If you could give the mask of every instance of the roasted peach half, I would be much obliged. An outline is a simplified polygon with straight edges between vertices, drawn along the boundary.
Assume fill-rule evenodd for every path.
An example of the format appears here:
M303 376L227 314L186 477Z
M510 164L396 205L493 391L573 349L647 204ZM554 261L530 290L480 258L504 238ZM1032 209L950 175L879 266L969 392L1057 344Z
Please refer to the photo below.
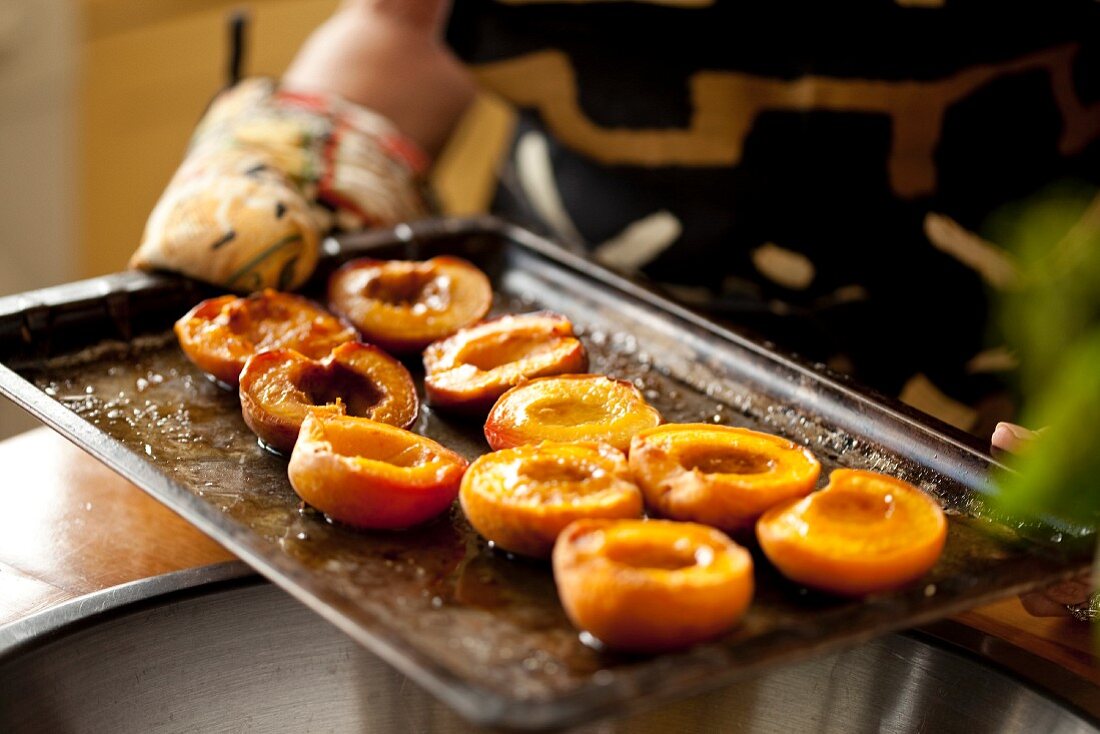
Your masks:
M312 360L290 349L265 351L250 357L240 375L240 397L244 420L263 442L274 449L287 453L292 449L306 414L312 410L334 415L353 415L405 428L415 421L419 408L415 385L407 369L398 361L375 346L350 341L339 346L322 360Z
M560 534L553 550L554 577L563 607L574 625L586 631L611 648L639 652L658 652L682 648L719 636L736 624L748 607L754 591L753 566L750 554L716 529L696 524L656 520L577 520Z
M456 257L442 256L425 261L386 261L364 258L350 261L337 270L329 280L328 299L330 308L344 316L361 331L365 340L397 353L417 352L432 342L450 335L484 317L492 304L492 288L485 274L469 262Z
M315 360L326 356L335 346L358 338L353 328L305 298L269 289L241 298L229 295L208 299L198 304L175 324L175 333L186 356L201 369L227 385L236 387L245 362L253 354L264 350L289 348Z
M574 520L585 518L641 518L643 506L641 495L631 479L625 455L608 445L544 443L538 446L526 446L498 451L481 456L470 467L463 479L459 496L464 513L476 531L502 549L529 556L548 558L559 533Z
M288 475L295 492L306 502L332 519L358 528L377 529L399 529L422 523L444 512L457 496L461 479L468 465L463 457L431 440L400 428L361 417L328 415L311 412L304 420L289 463Z
M575 337L571 322L563 316L549 312L536 312L493 319L462 330L450 338L431 344L424 352L426 396L432 405L483 415L505 391L523 381L534 377L584 371L587 367L587 354L582 343Z
M783 575L800 584L845 596L858 596L902 587L918 579L936 564L945 544L947 525L943 512L935 500L904 481L874 472L839 469L831 472L829 486L804 498L787 501L768 510L757 523L756 533L763 552Z
M602 375L583 374L549 377L532 380L509 390L494 404L483 430L490 446L497 449L546 441L563 442L604 442L626 453L630 447L632 437L640 431L658 426L662 420L658 411L647 404L639 390L631 383Z
M780 437L740 428L700 423L696 424L670 424L638 433L632 440L629 463L635 480L642 491L649 509L657 515L671 519L704 523L731 533L751 527L754 521L768 508L786 499L803 496L813 490L820 473L820 464L807 449Z

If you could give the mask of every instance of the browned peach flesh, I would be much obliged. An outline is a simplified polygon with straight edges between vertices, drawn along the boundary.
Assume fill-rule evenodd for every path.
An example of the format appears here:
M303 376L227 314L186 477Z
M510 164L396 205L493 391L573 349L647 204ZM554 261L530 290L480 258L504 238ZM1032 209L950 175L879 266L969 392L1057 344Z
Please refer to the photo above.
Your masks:
M773 507L761 517L756 526L757 537L766 556L785 576L800 584L842 595L857 596L898 588L914 582L934 566L945 546L947 525L943 512L936 501L915 487L901 480L875 472L840 469L831 472L829 484L820 491L800 499L793 499Z
M638 389L630 382L613 379L603 375L563 375L532 380L516 387L504 394L493 407L483 428L488 443L495 449L546 441L563 442L604 442L624 452L630 448L631 438L640 431L652 428L661 423L661 417L657 410L648 405Z
M735 625L749 606L753 593L753 566L750 554L716 529L696 524L656 520L580 520L567 527L559 536L553 551L553 574L563 606L572 623L614 649L639 652L658 652L682 648L717 637Z
M460 492L460 501L468 521L481 535L502 549L529 556L548 558L559 533L574 520L585 518L641 518L643 498L630 477L625 455L610 446L600 445L546 443L538 446L526 446L489 453L476 460L464 476Z
M288 348L314 359L323 358L337 345L357 339L357 334L353 328L307 299L294 295L268 289L243 298L230 295L204 300L175 323L175 333L186 356L201 369L227 385L235 387L245 363L251 355L264 350Z
M662 517L707 524L731 533L750 527L767 508L792 497L801 497L813 490L820 473L820 464L807 449L777 436L735 427L701 424L670 424L639 433L632 441L630 455L631 470L651 512Z
M333 519L355 527L371 529L398 529L422 523L444 512L454 502L467 462L461 456L431 440L400 428L358 417L326 415L311 412L304 421L290 460L288 473L291 484L301 499Z
M587 354L581 342L575 337L571 322L563 316L548 311L496 318L462 330L450 338L432 344L424 351L425 385L428 401L435 406L483 415L504 392L523 381L536 377L582 371L587 368Z
M393 352L404 353L419 351L432 342L446 337L484 317L492 304L492 288L485 274L469 262L456 257L442 256L425 261L383 261L364 258L348 262L334 273L330 280L328 294L329 306L356 326L367 340Z
M348 342L338 347L322 360L312 360L292 350L274 350L259 353L249 358L240 376L240 395L243 417L249 426L266 445L286 453L291 451L305 416L311 410L329 414L359 416L405 428L415 421L418 411L418 400L414 383L407 369L398 361L373 345Z

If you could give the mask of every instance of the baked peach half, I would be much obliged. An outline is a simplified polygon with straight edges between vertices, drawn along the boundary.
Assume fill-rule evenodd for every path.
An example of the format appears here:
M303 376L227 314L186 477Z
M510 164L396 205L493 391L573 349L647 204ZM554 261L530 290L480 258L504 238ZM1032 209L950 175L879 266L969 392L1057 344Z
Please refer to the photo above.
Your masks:
M373 345L348 342L337 347L321 360L313 360L289 349L264 351L250 357L240 375L240 397L244 421L265 444L284 453L291 452L304 418L310 410L333 415L352 415L406 428L415 421L419 408L415 385L407 369L397 360Z
M290 459L288 473L292 487L301 499L334 520L359 528L372 529L399 529L420 524L444 512L457 496L461 479L468 465L463 457L431 440L406 430L360 417L327 415L311 412L305 419Z
M426 398L432 405L483 416L504 392L523 381L536 377L585 371L588 362L586 349L575 336L571 322L563 316L550 311L499 317L462 330L449 338L433 343L424 352Z
M291 294L266 289L246 297L228 295L205 300L197 305L175 323L174 329L184 354L201 369L226 385L237 387L240 373L249 357L260 351L285 348L292 349L308 357L320 359L341 343L357 340L357 333L352 327L305 298Z
M464 513L476 531L502 549L529 556L548 558L559 533L574 520L585 518L641 518L643 507L641 494L631 479L625 455L608 445L544 443L538 446L526 446L498 451L481 456L470 467L463 479L459 496Z
M780 437L736 427L701 424L669 424L638 433L632 440L629 461L633 475L645 498L647 506L654 514L671 519L698 522L730 532L751 528L756 519L773 505L793 497L801 497L812 491L820 475L820 464L808 449Z
M658 426L662 420L660 413L648 404L638 389L631 383L602 375L580 374L534 379L509 390L499 399L490 412L484 427L485 437L492 448L497 449L546 441L563 442L604 442L624 452L630 448L632 437L641 431Z
M937 502L917 488L899 479L868 471L840 469L833 471L825 488L804 498L787 501L768 510L757 523L756 534L763 552L783 575L800 584L840 595L857 596L900 588L920 578L935 565L945 545L947 524L944 514Z
M487 276L471 263L457 257L441 256L425 261L387 261L364 258L347 262L331 276L328 289L328 302L333 311L346 317L363 335L364 339L395 353L417 352L432 342L450 335L484 317L492 304L492 288Z
M560 534L553 551L554 577L563 607L574 625L586 631L611 648L637 652L659 652L687 647L716 637L733 627L747 610L754 592L753 566L750 554L716 529L696 524L656 520L577 520Z

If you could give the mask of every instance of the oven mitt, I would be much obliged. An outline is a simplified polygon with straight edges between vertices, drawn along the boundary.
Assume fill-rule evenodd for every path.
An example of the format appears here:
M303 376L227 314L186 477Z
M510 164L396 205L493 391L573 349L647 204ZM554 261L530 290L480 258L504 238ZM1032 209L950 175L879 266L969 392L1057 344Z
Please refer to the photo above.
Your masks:
M291 290L306 282L318 261L322 236L329 231L391 225L429 214L421 182L429 161L419 149L382 116L333 96L288 92L269 79L246 79L218 96L198 126L187 154L147 221L142 243L130 261L133 268L172 270L241 293L268 287Z

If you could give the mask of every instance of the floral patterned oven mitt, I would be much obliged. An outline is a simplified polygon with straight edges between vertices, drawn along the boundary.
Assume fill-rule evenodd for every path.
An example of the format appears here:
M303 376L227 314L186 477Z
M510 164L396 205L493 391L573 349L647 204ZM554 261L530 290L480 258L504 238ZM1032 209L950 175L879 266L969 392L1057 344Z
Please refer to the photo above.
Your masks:
M175 271L234 291L247 292L266 287L293 289L305 282L317 263L322 235L332 229L348 230L392 224L425 216L429 211L420 183L428 164L426 156L383 117L335 97L280 90L273 79L247 79L217 96L194 135L188 153L149 217L141 245L132 258L131 267Z

